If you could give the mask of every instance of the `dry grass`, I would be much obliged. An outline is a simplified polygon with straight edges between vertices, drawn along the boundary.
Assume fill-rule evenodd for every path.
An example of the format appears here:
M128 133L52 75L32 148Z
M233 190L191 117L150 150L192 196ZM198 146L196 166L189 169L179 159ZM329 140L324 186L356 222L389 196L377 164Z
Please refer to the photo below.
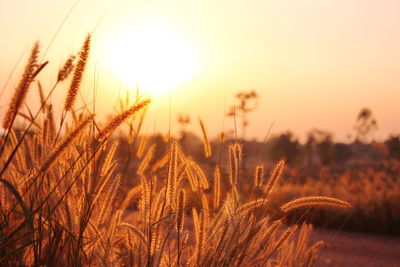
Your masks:
M350 203L353 207L345 212L339 209L333 214L325 208L321 209L316 205L312 207L307 205L296 211L292 211L288 214L290 221L297 221L300 217L316 225L337 229L342 228L346 230L367 232L371 233L386 234L400 236L400 229L398 226L400 222L400 187L398 176L400 165L398 161L392 161L387 160L380 162L376 162L376 165L371 166L361 162L359 167L348 168L341 173L326 167L320 171L319 178L309 178L304 181L296 181L296 177L287 181L278 187L271 197L271 210L274 206L277 209L287 202L294 198L300 198L317 194L321 195L330 196L344 200Z
M126 108L113 118L101 130L87 125L97 125L94 115L84 114L74 115L73 105L82 77L90 48L90 36L83 45L67 96L62 119L68 121L68 114L73 125L62 131L63 120L57 130L52 108L47 101L40 86L41 111L45 115L40 118L36 115L28 119L28 127L21 131L14 131L12 127L33 77L38 49L35 45L25 74L16 90L3 124L7 130L2 139L1 153L0 196L0 266L84 266L249 266L311 266L316 257L320 243L309 246L308 239L311 229L303 225L298 239L293 238L297 226L282 226L285 216L273 221L264 207L268 202L284 167L284 162L280 161L263 189L261 198L247 202L241 197L239 189L243 182L240 171L243 154L241 144L235 143L230 145L228 166L216 165L213 182L202 168L180 149L178 142L172 139L168 140L169 148L165 156L158 162L153 162L153 154L157 147L152 143L146 154L144 138L135 154L140 156L139 170L132 173L123 173L117 168L116 145L110 137L117 127L134 117L142 116L136 128L130 127L132 145L138 136L146 107L150 101L138 99L130 108ZM262 185L263 167L257 167L254 191ZM72 58L54 87L63 82L71 72ZM329 206L333 204L314 200L302 199L296 203ZM206 158L212 154L205 131L204 124L200 122L204 133ZM126 176L135 181L135 186L124 193ZM295 201L287 204L293 208ZM223 181L229 187L222 187Z
M285 212L290 212L290 211L298 208L309 207L333 207L350 208L351 206L350 204L345 201L335 198L331 197L327 197L317 196L319 197L311 196L307 196L309 197L305 197L299 198L282 205L281 210Z

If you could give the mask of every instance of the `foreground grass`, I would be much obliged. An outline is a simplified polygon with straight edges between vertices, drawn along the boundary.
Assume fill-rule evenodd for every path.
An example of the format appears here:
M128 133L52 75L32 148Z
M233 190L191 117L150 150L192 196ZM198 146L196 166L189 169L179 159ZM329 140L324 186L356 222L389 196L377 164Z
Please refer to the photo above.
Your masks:
M16 89L3 122L5 133L1 139L0 202L0 264L4 266L81 266L85 265L106 266L270 266L312 266L321 243L309 244L310 226L303 225L298 238L293 238L297 225L284 226L287 213L300 207L316 206L349 208L349 204L338 199L324 197L304 198L291 201L282 206L282 217L272 219L264 207L269 202L284 168L284 162L280 160L266 182L262 163L256 167L253 188L255 195L252 199L242 197L243 185L241 170L243 156L241 144L234 142L230 143L227 164L217 163L212 173L208 174L194 161L180 149L178 142L172 139L164 140L169 145L166 154L158 161L153 161L153 154L157 147L153 144L135 146L146 108L151 100L137 99L128 107L122 105L121 112L101 127L88 107L78 114L73 108L90 50L90 35L76 58L71 57L59 72L57 81L47 94L39 83L40 110L35 114L24 114L22 107L27 92L47 63L38 63L39 46L35 45L22 78ZM128 173L120 166L115 154L118 145L109 138L117 127L129 121L131 152L141 160L135 173ZM67 80L72 75L60 122L54 120L53 107L48 100L54 89ZM17 118L26 119L28 126L17 131L13 127ZM136 181L131 189L122 191L128 179ZM212 152L205 140L206 156L210 156Z

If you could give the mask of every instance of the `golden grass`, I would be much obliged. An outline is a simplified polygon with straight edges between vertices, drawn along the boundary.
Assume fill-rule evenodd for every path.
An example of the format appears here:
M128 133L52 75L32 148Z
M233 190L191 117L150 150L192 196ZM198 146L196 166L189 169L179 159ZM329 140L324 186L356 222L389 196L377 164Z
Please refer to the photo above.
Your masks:
M205 126L202 120L199 117L199 122L202 130L204 141L204 154L206 158L208 158L212 156L212 152L211 147L207 134Z
M18 112L25 100L28 90L33 79L34 73L38 66L37 60L39 52L39 45L37 42L32 49L30 57L26 66L24 72L20 81L16 88L8 108L4 117L2 125L4 129L10 129Z
M304 197L296 199L285 204L281 206L281 210L285 212L289 212L294 209L306 207L319 207L317 206L327 207L332 208L330 207L350 208L351 206L348 202L335 198L331 197L315 196L307 196L309 197Z
M263 164L259 164L261 165L256 166L254 182L254 184L256 187L260 187L262 185L264 176L264 168Z
M135 171L123 174L117 166L118 143L112 141L110 136L122 124L137 115L141 115L137 128L130 127L134 141L138 136L145 111L150 100L138 100L129 108L125 108L100 129L86 127L91 123L95 124L94 115L83 113L76 117L73 107L90 50L90 36L88 36L81 50L79 58L65 102L62 120L57 130L55 125L52 106L47 103L48 97L44 97L44 90L39 86L41 110L45 109L43 118L21 116L37 126L35 130L27 129L17 132L10 130L31 82L35 70L38 45L34 48L22 81L18 86L2 125L10 131L2 138L0 186L0 265L5 266L90 266L268 266L277 264L281 266L311 266L316 257L319 245L309 246L307 237L311 229L304 226L300 232L299 249L293 245L296 225L284 229L283 222L286 216L273 220L263 207L270 202L270 195L282 173L285 161L280 161L262 191L263 197L247 201L241 194L241 187L245 181L241 174L242 146L236 142L229 146L229 161L227 166L217 165L214 170L212 183L209 175L202 167L183 152L176 140L168 139L168 152L155 163L153 157L158 148L154 142L144 154L147 140L143 138L136 155L138 160ZM292 201L281 208L286 211L309 204L329 206L334 204L332 199L320 197L311 201L303 199ZM68 78L71 72L73 61L72 56L58 74L58 83ZM254 189L263 186L263 165L258 165L255 171ZM72 124L57 142L63 121L70 114ZM206 136L204 124L200 121L204 135L206 157L211 156L211 147ZM128 189L125 184L128 178L134 187ZM348 207L341 200L334 200Z
M91 37L92 36L88 35L83 45L79 54L79 58L77 63L75 69L71 83L65 102L64 107L64 111L70 111L76 99L86 65L88 59L90 47ZM69 63L69 60L60 71L58 77L58 81L61 81L67 78L68 74L72 71L72 63L73 59L71 59Z

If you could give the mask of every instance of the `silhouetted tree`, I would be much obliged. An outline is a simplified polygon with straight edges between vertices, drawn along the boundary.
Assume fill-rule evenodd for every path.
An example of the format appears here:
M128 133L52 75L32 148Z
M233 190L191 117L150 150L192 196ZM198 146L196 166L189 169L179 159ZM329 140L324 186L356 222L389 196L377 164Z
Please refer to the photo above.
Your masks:
M376 119L373 117L372 112L369 108L362 108L357 117L356 122L354 127L356 132L356 140L363 142L367 142L369 135L373 140L373 132L377 130L378 128Z

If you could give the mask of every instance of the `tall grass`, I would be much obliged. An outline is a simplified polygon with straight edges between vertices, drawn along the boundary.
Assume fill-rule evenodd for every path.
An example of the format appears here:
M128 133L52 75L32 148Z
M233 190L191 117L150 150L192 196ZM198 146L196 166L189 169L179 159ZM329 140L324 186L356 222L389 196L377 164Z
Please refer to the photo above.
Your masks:
M158 149L154 143L143 140L139 146L141 150L131 155L139 155L137 172L129 173L118 168L117 145L110 136L120 125L133 118L141 118L135 129L131 124L132 141L138 137L144 112L151 100L138 99L107 122L103 128L87 127L91 124L97 126L94 115L74 110L73 105L83 74L90 49L90 35L84 43L75 71L71 68L74 57L70 59L46 98L43 87L39 86L40 110L45 116L19 116L26 92L43 67L36 59L40 49L35 45L21 81L17 87L3 122L6 132L1 141L0 208L0 266L87 266L272 266L311 266L316 258L320 242L310 246L308 239L311 230L309 226L302 226L298 239L294 238L297 225L284 226L285 214L273 221L264 207L270 200L270 194L274 189L284 167L284 161L280 161L262 190L263 196L246 202L241 195L241 187L245 181L241 174L242 148L239 143L232 143L229 147L229 161L227 166L217 164L211 177L191 157L182 151L177 140L167 139L169 149L160 161L154 162L153 153ZM74 73L67 95L61 120L57 129L53 114L53 108L47 101L55 87L68 79L69 73ZM328 207L334 206L325 198L326 203L305 199L298 200L297 205L306 206L316 204ZM263 170L258 167L254 187L259 189L263 184ZM28 122L27 128L16 131L13 126L17 117ZM212 155L204 125L200 120L205 139L205 157ZM133 188L126 188L124 176L134 181ZM64 120L71 124L62 130ZM295 201L287 204L294 209ZM342 201L341 207L350 205Z

